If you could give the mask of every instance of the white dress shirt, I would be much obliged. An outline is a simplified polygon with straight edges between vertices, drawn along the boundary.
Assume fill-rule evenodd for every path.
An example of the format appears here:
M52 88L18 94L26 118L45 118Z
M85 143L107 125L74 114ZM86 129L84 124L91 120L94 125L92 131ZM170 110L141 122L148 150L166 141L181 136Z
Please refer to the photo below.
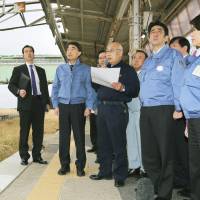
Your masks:
M26 63L28 70L30 78L31 78L31 72L30 65L34 66L32 67L34 72L36 84L37 91L37 95L41 95L40 86L40 82L37 72L36 68L34 64L30 64ZM32 90L32 94L33 96L33 92Z

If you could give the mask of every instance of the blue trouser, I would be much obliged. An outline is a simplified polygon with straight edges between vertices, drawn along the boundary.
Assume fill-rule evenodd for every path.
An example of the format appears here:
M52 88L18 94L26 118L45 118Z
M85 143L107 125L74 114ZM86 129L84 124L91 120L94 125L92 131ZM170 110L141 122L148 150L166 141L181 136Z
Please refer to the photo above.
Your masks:
M141 144L140 127L139 123L140 115L140 111L133 112L129 110L129 120L126 133L127 135L127 149L128 157L129 169L135 169L141 167L143 171L141 153Z
M98 135L97 139L98 143L98 154L100 163L99 174L103 176L108 176L113 174L115 180L125 180L127 176L128 166L126 146L126 129L128 121L128 113L127 106L124 104L113 105L109 104L102 104L102 103L98 105L97 125L98 131ZM113 153L114 157L113 168L112 163Z

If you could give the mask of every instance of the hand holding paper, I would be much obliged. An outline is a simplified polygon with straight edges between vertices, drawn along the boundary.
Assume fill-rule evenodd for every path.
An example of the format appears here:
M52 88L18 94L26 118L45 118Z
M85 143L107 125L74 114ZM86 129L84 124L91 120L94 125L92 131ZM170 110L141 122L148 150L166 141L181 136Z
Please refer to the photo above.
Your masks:
M91 67L91 72L92 82L108 87L113 88L112 83L117 83L119 79L120 69L121 68L101 68Z
M118 91L123 91L124 87L124 85L122 83L118 82L117 83L115 82L113 83L112 84L113 89L114 89Z

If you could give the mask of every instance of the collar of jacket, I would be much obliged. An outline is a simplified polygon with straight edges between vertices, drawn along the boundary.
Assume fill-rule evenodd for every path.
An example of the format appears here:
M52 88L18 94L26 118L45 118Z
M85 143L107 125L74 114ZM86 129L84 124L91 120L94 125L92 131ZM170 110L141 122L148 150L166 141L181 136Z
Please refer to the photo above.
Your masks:
M80 60L78 59L77 59L75 64L72 65L75 66L76 66L80 64ZM67 64L69 67L71 65L68 61Z
M169 46L168 45L164 45L162 49L156 54L152 53L151 57L152 55L152 58L157 58L158 59L163 57L163 56L169 48Z
M184 57L184 59L186 63L186 65L188 65L195 62L195 61L198 57L191 55L186 55L188 56Z
M117 68L122 67L122 66L124 62L121 60L119 63L111 66L111 64L108 64L107 67L110 68Z

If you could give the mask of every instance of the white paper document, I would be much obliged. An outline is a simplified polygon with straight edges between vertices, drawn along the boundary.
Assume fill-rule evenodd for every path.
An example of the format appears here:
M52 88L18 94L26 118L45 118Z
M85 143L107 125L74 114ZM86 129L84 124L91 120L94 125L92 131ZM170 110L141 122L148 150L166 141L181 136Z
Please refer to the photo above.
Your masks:
M118 82L119 81L120 69L121 68L103 68L91 67L91 72L92 82L108 87L112 88L112 85L110 85L114 82Z

